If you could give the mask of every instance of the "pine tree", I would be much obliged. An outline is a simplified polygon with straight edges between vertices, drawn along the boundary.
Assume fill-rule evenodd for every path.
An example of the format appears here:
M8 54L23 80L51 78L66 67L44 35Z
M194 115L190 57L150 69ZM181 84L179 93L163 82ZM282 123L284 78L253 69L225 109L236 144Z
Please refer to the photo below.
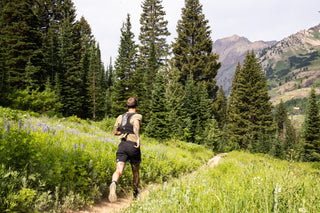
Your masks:
M139 47L140 51L140 54L142 57L145 65L149 57L149 53L152 51L155 51L155 57L158 65L163 65L165 57L167 57L169 53L169 46L166 41L166 39L170 34L167 28L168 21L163 20L166 13L163 9L162 0L144 0L141 7L143 11L140 18L140 25L141 23L139 39L141 44ZM150 45L150 41L154 42L154 47L151 47ZM155 75L153 77L155 80ZM154 50L150 49L154 48Z
M281 138L284 138L284 136L283 134L286 123L288 119L287 115L287 111L285 105L281 99L279 106L278 104L278 106L276 110L275 117L275 121L277 125L278 130Z
M150 121L147 126L145 131L146 135L152 137L160 139L163 139L168 138L168 128L167 121L168 113L167 106L168 106L166 97L165 82L164 75L163 71L159 70L157 74L153 92L152 93L151 110Z
M320 122L319 105L316 98L315 88L313 86L309 95L308 104L306 116L304 124L304 132L303 137L304 141L305 159L305 160L310 161L319 161L320 159Z
M80 64L79 69L80 69L81 89L80 93L81 95L81 101L80 99L81 104L81 108L79 116L82 118L90 118L92 117L89 108L90 108L89 87L90 89L89 82L89 74L90 62L91 46L93 45L88 42L85 46L80 60Z
M166 14L163 8L162 4L162 0L144 0L141 6L143 11L140 17L140 25L141 23L139 38L140 43L139 48L139 55L137 67L137 72L135 78L137 89L137 95L139 98L139 111L144 114L144 120L147 124L150 118L149 114L151 103L151 92L153 89L158 68L164 65L166 57L169 55L169 46L166 40L170 34L168 31L167 26L168 22L163 18Z
M222 87L223 86L220 86L217 97L214 103L213 104L213 108L212 106L214 116L216 121L218 122L218 126L220 130L222 130L226 122L226 117L227 103L227 99L225 95L225 93Z
M24 1L14 0L5 0L1 2L2 9L1 10L1 36L0 43L3 60L2 61L6 63L3 65L2 76L6 78L6 84L9 88L24 89L25 87L25 70L28 60L35 67L41 66L41 52L38 51L41 47L41 37L39 21L32 9L34 5L34 1L28 0ZM34 74L31 78L35 78L38 76L42 76L41 69L36 69L40 72Z
M97 115L97 119L101 120L102 119L105 117L107 109L106 108L106 98L107 84L106 73L103 62L102 63L101 56L101 52L99 44L97 46L97 55L99 70L99 80L98 84L100 91L98 94L98 104Z
M69 1L53 0L37 0L34 9L35 13L39 18L42 36L42 47L41 51L42 51L44 57L43 62L44 60L44 68L46 71L46 77L50 77L50 82L54 84L56 73L63 74L60 72L62 69L62 62L60 56L60 42L59 40L61 32L60 30L60 26L64 21L65 17L64 16L66 10L70 10L72 6Z
M152 92L154 88L155 81L155 77L159 68L159 66L157 62L155 48L154 40L150 40L150 52L147 60L146 69L143 76L143 80L144 92L143 99L142 103L143 103L142 107L142 112L144 115L144 119L147 124L150 119L150 111L151 113L153 103L152 102Z
M178 68L180 75L179 81L184 85L185 85L188 78L192 73L193 80L197 82L205 82L205 86L208 92L209 98L214 100L218 89L215 78L220 65L221 64L217 62L218 56L212 53L212 40L210 36L211 32L209 29L208 22L202 12L202 6L199 2L199 0L185 0L185 6L182 10L182 19L178 21L177 30L178 36L173 44L173 65Z
M280 138L278 133L276 133L271 142L271 148L269 152L269 155L282 159L283 159L284 155L283 151L283 147L282 142Z
M126 109L126 100L131 96L135 96L133 77L135 73L137 60L137 46L133 40L134 36L131 30L130 16L128 13L126 23L123 24L121 31L120 46L118 52L118 56L116 60L115 65L114 81L112 91L112 112L114 116L123 113Z
M75 31L75 10L72 2L68 2L65 6L65 10L63 11L64 17L63 23L61 23L60 28L59 43L60 41L59 50L59 56L61 59L61 69L59 74L61 85L61 98L63 106L63 114L66 116L78 115L81 114L81 85L82 85L80 72L79 70L80 58L75 57L79 54L79 48L78 43L81 41L79 36L74 37Z
M237 107L240 101L240 99L238 96L238 89L240 85L240 77L242 74L242 69L239 61L236 67L235 73L233 77L231 90L227 106L227 127L226 127L228 138L229 136L228 144L226 144L222 145L227 149L225 150L234 149L238 149L239 147L238 141L240 141L242 136L246 133L246 125L244 122L244 120L240 119L240 109Z
M214 119L210 119L208 122L207 126L205 128L205 134L204 132L205 138L205 145L212 150L215 150L220 151L221 149L221 143L223 135L223 134L219 128L219 126L218 122Z
M91 118L96 119L96 116L99 104L98 98L99 94L101 91L100 85L99 84L101 80L100 71L100 64L98 59L97 48L95 45L92 45L90 55L89 66L88 81L89 79L88 85L89 83L89 109L91 113Z
M253 51L250 53L248 52L244 61L243 67L240 69L238 65L235 75L230 96L230 101L228 104L228 130L231 140L236 147L238 146L243 149L251 149L258 150L257 142L263 138L266 139L274 131L271 108L270 98L268 94L265 74L262 70L258 60Z
M286 158L292 154L294 149L296 148L297 144L296 132L287 114L288 114L285 105L282 100L281 101L276 110L275 115L275 120L277 127L277 132L279 133L279 137L282 141L282 146L284 157Z
M171 138L183 139L184 137L184 123L182 118L184 117L183 108L183 100L185 95L184 86L178 81L179 77L179 75L175 75L178 73L178 69L177 71L169 72L170 84L169 82L167 91L168 109L169 107L168 123L169 129L172 130L169 134ZM174 68L172 69L176 69L178 68Z
M114 73L112 63L112 59L110 56L110 62L108 66L107 65L106 76L106 80L107 84L106 91L106 114L107 116L111 116L111 111L112 103L111 98L113 82L113 77Z
M211 113L210 102L206 89L201 82L197 83L193 80L191 75L190 79L187 80L185 88L185 93L183 101L182 111L183 117L179 118L184 121L185 125L184 126L184 139L190 142L201 144L205 144L205 140L206 136L205 134L205 130L211 117Z

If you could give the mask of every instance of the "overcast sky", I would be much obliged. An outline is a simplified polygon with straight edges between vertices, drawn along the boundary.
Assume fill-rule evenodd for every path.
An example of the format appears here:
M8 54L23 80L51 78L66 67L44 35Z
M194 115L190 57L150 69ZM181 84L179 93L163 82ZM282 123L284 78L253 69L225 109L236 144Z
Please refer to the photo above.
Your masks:
M199 0L203 7L203 12L205 16L209 21L209 25L212 32L211 37L213 41L236 34L240 36L246 37L251 41L263 40L265 41L276 40L278 41L301 30L309 28L320 24L320 0ZM138 38L140 31L140 24L139 20L142 11L141 6L143 0L73 0L77 11L77 20L83 15L90 25L94 36L99 43L103 62L107 65L111 56L114 61L118 54L118 50L120 42L120 30L126 19L128 12L131 16L132 30L135 35L135 40L138 45ZM181 10L184 6L184 0L163 0L162 5L166 13L165 20L168 21L168 29L172 35L168 39L170 44L176 36L176 29L177 21L181 19Z

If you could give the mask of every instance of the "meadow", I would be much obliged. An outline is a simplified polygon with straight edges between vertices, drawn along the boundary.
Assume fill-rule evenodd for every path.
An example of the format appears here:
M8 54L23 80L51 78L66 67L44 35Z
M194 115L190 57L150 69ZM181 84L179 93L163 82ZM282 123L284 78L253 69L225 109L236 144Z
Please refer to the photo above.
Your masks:
M217 166L213 167L203 167L196 172L170 182L166 183L159 187L150 187L149 195L133 203L125 212L174 212L250 212L254 213L261 212L320 212L320 163L296 163L274 159L266 155L251 154L240 152L231 152L221 160Z
M241 152L232 152L221 159L218 165L214 167L203 166L214 156L213 152L201 146L174 140L160 142L142 136L141 186L149 185L148 195L142 196L136 202L132 202L124 212L320 212L320 163L301 163L278 160L265 155L253 154ZM29 113L0 107L0 212L64 212L70 209L79 209L86 205L92 205L107 196L112 174L115 168L115 154L119 140L111 134L115 119L106 119L101 122L94 122L87 120L82 120L74 116L67 118L46 117L35 113ZM131 193L131 170L128 165L119 183L118 194Z
M14 110L0 107L0 212L63 212L69 209L78 209L86 205L91 205L107 195L112 174L115 169L115 154L119 142L118 138L110 134L115 120L110 118L98 123L87 120L82 120L74 116L67 118L49 117L37 114ZM142 143L141 186L151 183L161 183L190 172L198 168L215 154L201 146L174 140L161 142L142 136ZM127 166L119 184L118 193L130 193L132 176L130 166Z

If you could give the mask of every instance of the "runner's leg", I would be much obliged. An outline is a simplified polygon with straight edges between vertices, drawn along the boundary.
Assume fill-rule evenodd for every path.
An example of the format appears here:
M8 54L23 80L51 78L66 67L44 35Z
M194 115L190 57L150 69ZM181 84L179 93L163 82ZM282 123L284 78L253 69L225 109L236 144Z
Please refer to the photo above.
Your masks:
M139 181L139 164L131 164L133 176L133 188L134 190L138 189Z
M112 177L112 182L109 188L109 197L108 197L110 202L115 202L117 201L116 188L116 184L123 172L125 164L125 162L118 162L117 165L116 171L114 173Z
M116 170L113 175L112 177L112 181L118 182L118 181L120 177L123 173L125 165L125 162L120 162L122 161L118 162L117 161L117 165Z
M135 199L137 197L139 192L138 193L139 179L140 181L139 176L139 165L141 164L137 163L139 164L131 164L133 176L133 195Z

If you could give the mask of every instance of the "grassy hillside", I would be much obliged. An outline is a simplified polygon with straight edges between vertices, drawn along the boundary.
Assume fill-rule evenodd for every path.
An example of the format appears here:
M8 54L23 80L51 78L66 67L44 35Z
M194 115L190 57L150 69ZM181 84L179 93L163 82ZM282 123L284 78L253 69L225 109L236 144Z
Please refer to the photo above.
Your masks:
M105 128L111 130L115 120L111 119L98 123L82 120L76 117L62 118L63 119L43 117L37 114L31 114L0 107L0 212L59 212L68 209L76 209L86 204L92 204L108 194L108 187L111 182L111 177L116 165L115 154L119 140L111 135L110 131L106 132ZM189 172L198 168L215 154L198 145L175 141L169 141L165 143L161 143L142 136L142 150L141 179L143 185L153 182L162 182ZM126 192L131 190L132 171L128 165L119 183L119 190Z
M205 167L192 174L168 183L150 190L149 195L132 204L126 211L127 212L191 212L320 212L320 186L319 182L320 176L320 164L298 163L276 160L266 156L255 155L239 152L231 152L215 167Z

